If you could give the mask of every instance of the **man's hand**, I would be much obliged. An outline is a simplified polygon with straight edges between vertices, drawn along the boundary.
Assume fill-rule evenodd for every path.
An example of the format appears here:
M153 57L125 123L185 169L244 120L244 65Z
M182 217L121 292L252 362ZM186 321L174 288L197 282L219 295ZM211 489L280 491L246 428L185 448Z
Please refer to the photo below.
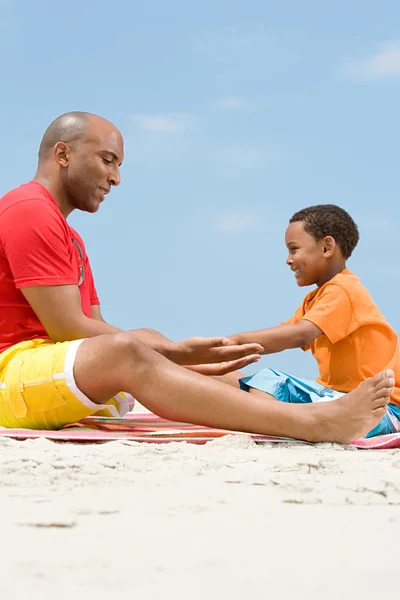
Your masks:
M220 376L235 371L242 369L251 364L259 361L260 355L254 354L246 357L235 360L212 364L207 364L186 366L184 367L188 369L207 376Z
M227 338L219 337L212 338L192 337L178 345L178 356L176 362L182 365L188 366L199 365L207 367L215 363L236 363L230 367L225 365L226 373L252 363L260 358L260 354L264 349L259 343L246 343L238 345L232 345ZM242 359L247 359L245 363L242 362L238 363ZM218 372L213 374L222 374L224 373Z

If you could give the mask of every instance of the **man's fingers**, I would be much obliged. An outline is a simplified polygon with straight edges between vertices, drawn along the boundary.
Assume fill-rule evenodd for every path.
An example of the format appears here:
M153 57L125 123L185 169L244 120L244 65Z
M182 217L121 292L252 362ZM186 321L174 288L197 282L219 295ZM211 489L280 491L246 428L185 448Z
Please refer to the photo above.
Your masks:
M222 363L216 364L216 372L212 375L223 375L235 371L242 369L251 364L256 363L260 359L260 355L254 354L249 356L239 359Z
M246 344L234 346L226 346L218 348L215 348L215 362L221 361L228 361L237 360L255 354L260 355L265 349L259 344L255 343L253 344Z
M199 337L191 338L196 344L200 346L201 345L205 348L210 348L219 347L227 344L223 341L227 339L228 338L220 337L207 338Z
M218 376L226 374L235 371L239 370L253 363L255 363L260 359L260 355L254 354L249 356L242 358L236 360L219 363L210 364L194 365L186 365L185 368L208 376Z

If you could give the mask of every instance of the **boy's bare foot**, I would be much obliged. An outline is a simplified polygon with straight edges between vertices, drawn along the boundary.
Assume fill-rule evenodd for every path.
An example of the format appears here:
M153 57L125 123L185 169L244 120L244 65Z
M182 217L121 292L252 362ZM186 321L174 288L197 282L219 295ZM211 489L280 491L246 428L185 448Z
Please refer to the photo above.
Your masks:
M316 409L315 416L318 422L312 439L307 439L314 442L329 441L347 444L365 435L377 425L386 413L386 407L389 402L395 383L393 370L386 370L360 384L355 390L336 400L308 405Z

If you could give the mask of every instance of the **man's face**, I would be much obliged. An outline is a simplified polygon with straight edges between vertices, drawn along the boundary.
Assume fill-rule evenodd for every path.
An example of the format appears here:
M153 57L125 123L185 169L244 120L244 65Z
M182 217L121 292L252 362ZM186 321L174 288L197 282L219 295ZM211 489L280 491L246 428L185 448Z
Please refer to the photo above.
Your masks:
M305 231L303 221L290 223L286 231L285 240L289 254L286 262L295 275L298 286L302 287L317 284L323 280L327 266L327 262L324 258L324 240L317 241Z
M62 183L67 200L71 208L93 213L97 211L106 194L110 191L112 186L120 185L120 169L124 152L122 134L110 123L99 119L89 123L87 133L84 137L71 148L68 157L68 168L62 171Z

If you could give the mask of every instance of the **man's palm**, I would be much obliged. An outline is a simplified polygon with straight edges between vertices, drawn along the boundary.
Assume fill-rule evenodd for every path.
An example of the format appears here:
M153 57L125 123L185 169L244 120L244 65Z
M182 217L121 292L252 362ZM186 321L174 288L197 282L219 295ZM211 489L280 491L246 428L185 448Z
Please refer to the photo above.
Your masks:
M249 362L253 362L258 359L264 348L259 344L255 343L251 343L239 345L232 345L227 338L217 337L213 338L193 337L188 339L184 342L185 350L185 365L202 365L234 361L248 357L253 357Z

